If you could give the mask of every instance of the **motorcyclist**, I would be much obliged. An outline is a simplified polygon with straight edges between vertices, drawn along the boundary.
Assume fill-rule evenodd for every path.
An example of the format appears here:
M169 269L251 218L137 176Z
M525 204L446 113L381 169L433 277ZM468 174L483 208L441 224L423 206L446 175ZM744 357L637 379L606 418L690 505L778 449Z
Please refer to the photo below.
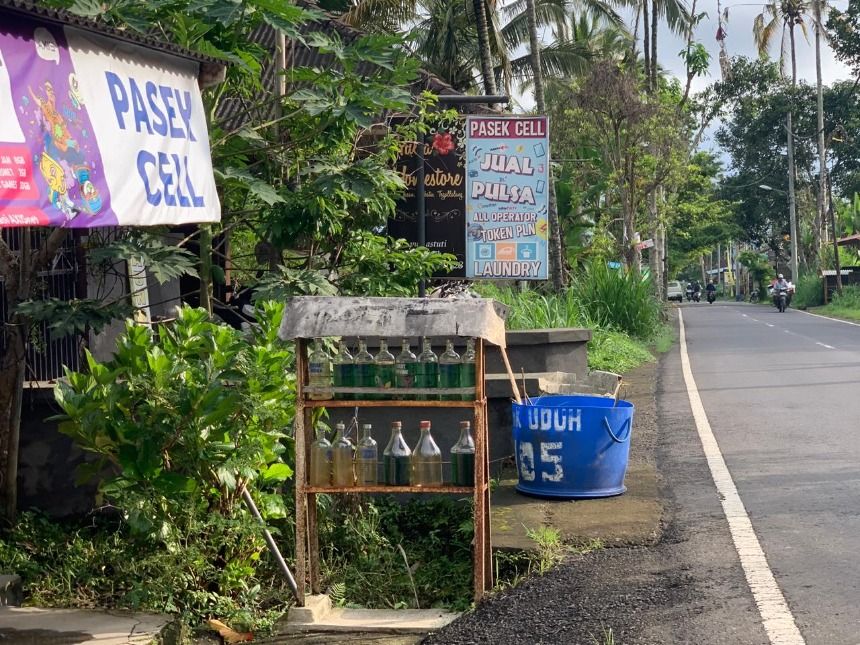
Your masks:
M709 296L711 292L716 292L717 288L715 281L710 281L706 286L706 292L707 292Z
M784 275L780 273L777 277L773 284L773 290L772 294L773 300L775 305L777 305L777 300L779 296L780 291L785 291L788 297L789 287L789 283L785 280Z

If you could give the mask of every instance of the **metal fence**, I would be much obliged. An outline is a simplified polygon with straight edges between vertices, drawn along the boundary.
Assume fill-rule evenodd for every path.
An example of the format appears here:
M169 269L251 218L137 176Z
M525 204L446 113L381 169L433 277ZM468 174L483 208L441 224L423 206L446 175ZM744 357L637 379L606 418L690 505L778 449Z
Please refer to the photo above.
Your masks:
M76 335L53 339L46 323L41 323L31 331L27 344L27 370L24 379L32 386L44 386L63 375L63 365L76 370L80 368L80 351L81 335ZM34 286L34 298L57 298L63 300L70 300L78 297L78 285L80 273L85 268L80 266L77 251L77 235L70 234L47 270L40 272ZM3 239L14 253L19 253L25 236L24 229L5 229L0 232ZM34 250L40 247L51 230L34 228L30 230L29 243ZM7 320L7 304L4 291L0 288L0 321ZM0 336L0 352L4 351L2 335ZM4 278L0 275L0 284Z

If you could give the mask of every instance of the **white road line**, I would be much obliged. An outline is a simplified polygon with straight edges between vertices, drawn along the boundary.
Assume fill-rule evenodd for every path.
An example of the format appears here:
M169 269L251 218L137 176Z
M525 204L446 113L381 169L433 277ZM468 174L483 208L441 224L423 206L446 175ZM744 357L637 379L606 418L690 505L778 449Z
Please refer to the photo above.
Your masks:
M816 344L822 347L829 349L835 349L835 347L831 346L821 342L817 342L816 340Z
M744 317L748 317L748 315L744 313L740 314Z
M770 323L765 323L767 326L772 328L776 326Z
M807 311L795 310L796 311L803 314L824 319L842 323L845 324L855 326L860 326L860 323L853 322L831 317L813 313Z
M698 434L729 525L730 532L749 586L752 592L770 643L783 645L801 645L805 643L770 567L720 450L706 415L693 375L687 349L683 314L679 310L680 334L680 347L682 370Z

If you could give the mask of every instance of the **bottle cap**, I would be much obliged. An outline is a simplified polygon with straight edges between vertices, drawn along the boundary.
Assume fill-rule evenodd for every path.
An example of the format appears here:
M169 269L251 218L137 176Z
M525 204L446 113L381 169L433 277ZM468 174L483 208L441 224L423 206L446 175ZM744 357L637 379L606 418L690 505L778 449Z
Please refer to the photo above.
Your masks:
M400 429L402 425L400 421L393 421L391 424L391 428L394 429Z
M363 430L370 430L372 429L372 425L370 424L363 424L362 427Z
M419 425L420 429L430 428L431 426L431 421L427 420L422 420Z
M471 424L470 421L461 421L460 424L461 429L466 429L470 428Z
M336 430L344 430L345 428L345 424L342 422L338 422L336 425Z

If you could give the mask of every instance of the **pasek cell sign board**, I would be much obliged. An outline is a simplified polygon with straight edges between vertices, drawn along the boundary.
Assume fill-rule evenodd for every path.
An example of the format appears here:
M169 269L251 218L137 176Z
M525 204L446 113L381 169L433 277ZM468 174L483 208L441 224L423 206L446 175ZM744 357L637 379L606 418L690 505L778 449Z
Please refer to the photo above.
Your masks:
M467 176L466 195L466 259L467 277L490 279L546 280L548 276L548 198L549 184L548 123L546 117L491 117L476 116L467 118L466 131Z
M219 221L220 205L214 182L206 122L198 84L198 63L72 28L40 23L26 18L4 15L0 27L0 227L29 226L62 226L80 228L120 225L144 226Z

